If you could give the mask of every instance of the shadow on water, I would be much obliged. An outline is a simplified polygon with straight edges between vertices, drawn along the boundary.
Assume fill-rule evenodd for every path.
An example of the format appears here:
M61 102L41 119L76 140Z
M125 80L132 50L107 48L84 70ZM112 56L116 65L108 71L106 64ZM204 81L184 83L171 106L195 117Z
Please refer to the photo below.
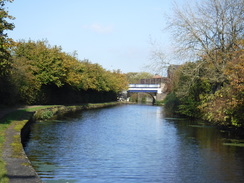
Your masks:
M166 108L163 108L163 112L162 112L164 119L173 121L178 123L178 121L183 121L191 127L196 128L211 128L217 131L219 136L221 136L221 140L222 138L224 142L224 145L231 145L235 146L244 147L244 129L242 128L232 128L221 126L219 126L212 124L209 122L199 119L187 118L184 116L179 115L174 113ZM194 131L200 131L196 129L195 129ZM208 134L206 134L206 137L208 137Z

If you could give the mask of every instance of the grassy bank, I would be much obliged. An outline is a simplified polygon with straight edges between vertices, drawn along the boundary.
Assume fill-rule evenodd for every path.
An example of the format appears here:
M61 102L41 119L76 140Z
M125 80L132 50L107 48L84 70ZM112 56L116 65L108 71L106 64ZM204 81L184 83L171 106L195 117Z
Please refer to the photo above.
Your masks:
M36 107L32 107L22 108L11 111L7 114L1 119L0 120L0 155L1 153L0 160L0 183L8 183L9 181L7 177L6 163L3 159L4 148L4 143L6 139L6 130L11 127L12 125L14 130L20 132L23 127L33 115L35 111L36 111L48 108L52 106L40 106ZM12 146L12 151L11 157L15 158L19 156L23 150L22 144L19 142L21 142L20 135L15 135L14 137L13 135L13 140L10 145L11 148Z
M67 114L72 113L83 110L112 106L120 104L116 102L112 102L110 103L87 104L72 106L53 105L45 106L30 106L14 110L3 117L0 121L0 155L1 153L0 160L0 183L8 183L9 181L7 176L6 163L3 159L3 154L5 149L4 144L7 138L6 133L7 129L12 128L18 133L18 135L14 135L10 144L11 152L12 152L11 157L18 158L23 152L23 148L21 142L20 131L28 121L32 118L35 120L59 119L63 116Z

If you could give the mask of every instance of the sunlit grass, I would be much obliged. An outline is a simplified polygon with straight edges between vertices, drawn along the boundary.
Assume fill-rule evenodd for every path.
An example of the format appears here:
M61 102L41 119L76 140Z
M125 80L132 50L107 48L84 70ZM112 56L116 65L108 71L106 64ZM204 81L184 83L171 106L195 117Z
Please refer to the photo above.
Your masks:
M14 122L16 122L16 124L14 128L15 130L20 131L21 129L28 120L30 118L31 114L30 112L34 111L34 109L30 109L32 108L28 109L22 109L14 111L8 114L2 119L0 121L0 165L0 183L8 183L9 181L8 177L5 175L7 175L6 164L3 159L2 154L3 156L3 146L5 139L5 132L8 127ZM18 135L19 136L14 136L14 142L11 144L13 148L13 156L17 156L20 151L22 150L22 145L20 142L20 136ZM25 119L26 120L21 120L21 119Z
M0 155L1 153L0 160L0 183L8 183L8 178L6 176L7 172L5 166L6 166L4 161L3 160L2 156L3 150L3 145L4 141L5 131L8 126L8 124L4 124L0 123Z
M7 174L6 165L4 161L3 160L2 153L3 155L3 146L5 139L5 132L6 130L13 121L16 120L20 119L23 115L25 111L23 110L19 110L12 112L4 117L4 118L0 120L0 155L1 153L0 160L0 183L8 183L9 181L6 175Z
M58 105L46 105L44 106L39 106L31 107L23 109L24 111L29 112L34 112L38 110L43 109L54 107L60 106Z
M7 172L5 166L6 166L4 161L3 160L1 156L0 161L0 183L7 183L8 182L8 178L6 176ZM2 151L0 151L1 155L2 153ZM2 148L1 146L0 148Z

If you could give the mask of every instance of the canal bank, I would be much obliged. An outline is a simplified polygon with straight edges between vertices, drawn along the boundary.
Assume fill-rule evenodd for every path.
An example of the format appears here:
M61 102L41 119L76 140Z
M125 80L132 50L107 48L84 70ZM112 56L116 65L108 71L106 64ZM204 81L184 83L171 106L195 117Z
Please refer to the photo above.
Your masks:
M41 180L32 166L23 148L23 144L28 137L30 130L31 124L37 120L58 119L67 114L74 113L83 110L107 107L116 105L121 104L116 102L109 103L89 104L74 106L63 106L59 105L55 106L33 106L10 110L4 116L0 117L0 131L1 135L0 144L0 150L1 154L0 161L0 183L20 183L24 182L27 183L42 182Z

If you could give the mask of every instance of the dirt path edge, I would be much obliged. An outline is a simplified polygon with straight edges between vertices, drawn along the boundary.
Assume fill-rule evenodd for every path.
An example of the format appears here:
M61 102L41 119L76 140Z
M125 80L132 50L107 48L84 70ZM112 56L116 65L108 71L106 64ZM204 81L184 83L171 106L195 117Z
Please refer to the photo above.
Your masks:
M7 175L6 175L8 178L10 183L40 183L42 182L40 178L32 166L23 148L21 140L21 134L25 128L26 124L30 124L30 120L24 120L20 122L18 121L12 122L5 132L5 141L3 145L4 146L3 155L3 159L6 163ZM19 129L20 128L22 129L20 130L16 130L16 129L17 124Z

